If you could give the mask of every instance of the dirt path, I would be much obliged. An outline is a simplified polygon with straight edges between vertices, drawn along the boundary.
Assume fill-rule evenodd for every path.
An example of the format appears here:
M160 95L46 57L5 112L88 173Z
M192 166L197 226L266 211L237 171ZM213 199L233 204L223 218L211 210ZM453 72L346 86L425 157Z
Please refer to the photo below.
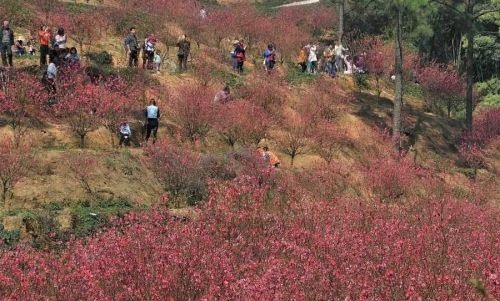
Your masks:
M277 7L277 8L288 7L297 6L313 4L318 3L321 1L319 0L305 0L303 1L299 1L283 5Z

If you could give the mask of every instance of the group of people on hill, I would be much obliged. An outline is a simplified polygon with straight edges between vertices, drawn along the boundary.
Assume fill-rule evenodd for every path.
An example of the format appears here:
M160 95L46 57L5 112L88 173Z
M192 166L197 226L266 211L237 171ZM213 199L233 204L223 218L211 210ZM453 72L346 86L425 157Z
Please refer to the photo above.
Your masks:
M157 136L157 132L159 127L160 111L155 100L152 99L148 106L144 109L144 113L145 121L144 126L146 134L145 139L146 144L152 135L153 143L155 143ZM125 120L120 123L119 128L120 135L119 146L122 147L123 145L130 146L130 144L132 133L131 127L128 121Z
M162 59L160 50L156 49L156 45L158 41L154 34L148 34L142 43L140 43L137 37L135 27L131 27L128 34L125 39L124 44L128 59L128 67L138 67L139 54L142 50L142 68L159 72L161 68ZM177 41L178 53L178 67L180 72L187 71L187 64L191 49L191 44L186 35L182 35Z
M244 70L244 63L246 60L246 52L247 46L245 45L243 40L234 40L232 44L232 49L230 52L230 56L233 70L240 74L242 74ZM272 44L268 44L264 51L263 56L263 64L265 69L269 74L273 69L276 62L276 47Z
M319 46L314 44L305 46L300 49L297 59L297 62L300 68L303 73L307 72L311 74L322 73L326 74L334 78L338 73L342 72L345 74L362 73L366 73L366 52L353 58L346 53L350 51L337 41L334 47L332 44L324 48L322 58L318 53Z
M158 73L160 72L162 59L161 58L161 51L155 48L158 41L154 34L148 34L145 38L142 44L138 41L136 34L136 30L133 26L129 31L129 33L125 39L124 45L127 53L128 59L128 63L129 67L138 67L138 61L139 55L142 49L142 69L153 70Z

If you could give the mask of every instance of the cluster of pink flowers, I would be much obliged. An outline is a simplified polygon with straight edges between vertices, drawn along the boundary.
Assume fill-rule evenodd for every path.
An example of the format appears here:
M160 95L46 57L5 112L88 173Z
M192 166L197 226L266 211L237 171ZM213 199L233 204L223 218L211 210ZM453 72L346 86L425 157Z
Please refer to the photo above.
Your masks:
M0 299L13 300L61 299L68 300L297 300L476 300L482 296L493 299L500 297L500 285L498 276L500 236L497 206L481 205L448 197L423 199L407 204L362 201L348 198L328 201L301 200L297 194L285 194L277 185L264 183L254 177L242 175L229 183L210 185L210 198L191 219L173 216L164 208L156 208L148 212L133 213L115 222L113 227L85 240L72 240L63 251L39 251L19 246L15 249L0 252Z

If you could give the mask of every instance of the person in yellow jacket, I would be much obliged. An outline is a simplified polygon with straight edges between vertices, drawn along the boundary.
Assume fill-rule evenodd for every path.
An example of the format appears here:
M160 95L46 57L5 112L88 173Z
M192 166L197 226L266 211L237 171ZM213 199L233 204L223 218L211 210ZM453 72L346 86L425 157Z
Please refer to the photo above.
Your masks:
M309 55L307 46L304 46L300 51L298 56L297 58L297 62L301 68L301 72L305 72L307 68L307 60Z

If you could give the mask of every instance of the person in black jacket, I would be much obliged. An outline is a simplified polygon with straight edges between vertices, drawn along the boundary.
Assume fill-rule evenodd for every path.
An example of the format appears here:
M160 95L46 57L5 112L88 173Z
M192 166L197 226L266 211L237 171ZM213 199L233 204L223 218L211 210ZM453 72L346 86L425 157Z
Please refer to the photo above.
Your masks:
M8 66L13 67L13 60L12 47L14 44L14 34L12 30L9 26L9 22L8 21L4 21L1 29L0 36L0 50L2 61L2 63L4 67ZM8 61L7 63L7 59L8 57Z
M130 68L139 66L138 65L139 45L136 34L136 30L135 27L131 27L129 33L126 38L124 43L128 58L128 62Z
M187 65L188 57L190 54L191 44L188 39L186 35L184 35L179 38L177 45L178 49L178 60L179 70L180 72L188 70L187 69Z

